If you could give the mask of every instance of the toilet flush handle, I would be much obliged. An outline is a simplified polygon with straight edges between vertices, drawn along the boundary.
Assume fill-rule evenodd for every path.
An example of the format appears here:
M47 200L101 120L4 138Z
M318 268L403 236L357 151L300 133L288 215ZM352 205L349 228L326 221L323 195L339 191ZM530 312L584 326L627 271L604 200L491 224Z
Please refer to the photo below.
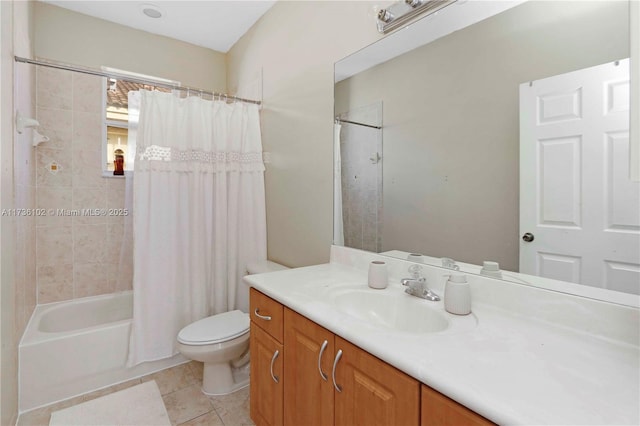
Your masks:
M263 320L269 321L272 319L271 316L267 316L259 314L259 309L257 308L254 310L254 314L259 318Z

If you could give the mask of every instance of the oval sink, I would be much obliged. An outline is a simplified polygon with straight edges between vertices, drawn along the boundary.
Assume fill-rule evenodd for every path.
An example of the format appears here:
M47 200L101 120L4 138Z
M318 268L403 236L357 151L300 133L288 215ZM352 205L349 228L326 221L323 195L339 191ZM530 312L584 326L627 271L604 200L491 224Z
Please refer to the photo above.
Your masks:
M392 330L414 333L432 333L444 330L449 326L449 322L443 314L429 307L426 301L402 294L366 290L360 291L355 290L340 294L334 296L334 302L339 310L354 317L379 325Z

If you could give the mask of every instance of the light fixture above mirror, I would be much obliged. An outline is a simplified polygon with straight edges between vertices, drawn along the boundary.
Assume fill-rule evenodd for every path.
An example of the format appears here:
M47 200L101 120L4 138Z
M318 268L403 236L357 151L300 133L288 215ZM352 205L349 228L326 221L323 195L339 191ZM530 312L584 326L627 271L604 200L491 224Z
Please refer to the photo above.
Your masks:
M422 15L434 13L443 8L457 1L458 0L402 0L386 8L379 11L377 17L377 26L379 32L385 34L409 23L413 20Z

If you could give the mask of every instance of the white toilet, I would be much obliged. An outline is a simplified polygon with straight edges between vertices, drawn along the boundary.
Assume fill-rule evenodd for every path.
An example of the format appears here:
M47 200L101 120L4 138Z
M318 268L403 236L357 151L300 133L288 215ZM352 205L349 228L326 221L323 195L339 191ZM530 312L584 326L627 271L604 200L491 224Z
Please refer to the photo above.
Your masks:
M225 395L245 387L249 384L249 334L250 318L248 314L238 310L234 310L205 318L195 322L183 328L179 333L177 338L179 351L187 358L204 363L202 392L208 395ZM269 261L262 261L247 265L247 274L255 274L287 269L285 266Z

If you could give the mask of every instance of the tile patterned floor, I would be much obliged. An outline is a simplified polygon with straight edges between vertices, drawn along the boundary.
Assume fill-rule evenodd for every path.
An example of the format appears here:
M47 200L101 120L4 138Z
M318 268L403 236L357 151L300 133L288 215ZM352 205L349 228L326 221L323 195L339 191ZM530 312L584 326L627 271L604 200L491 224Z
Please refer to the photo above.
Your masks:
M104 389L90 393L22 414L18 418L17 426L47 426L52 412L103 396L151 380L155 380L159 388L172 425L189 426L254 426L249 416L249 387L226 396L207 397L200 391L202 376L202 363L192 362L184 364Z

